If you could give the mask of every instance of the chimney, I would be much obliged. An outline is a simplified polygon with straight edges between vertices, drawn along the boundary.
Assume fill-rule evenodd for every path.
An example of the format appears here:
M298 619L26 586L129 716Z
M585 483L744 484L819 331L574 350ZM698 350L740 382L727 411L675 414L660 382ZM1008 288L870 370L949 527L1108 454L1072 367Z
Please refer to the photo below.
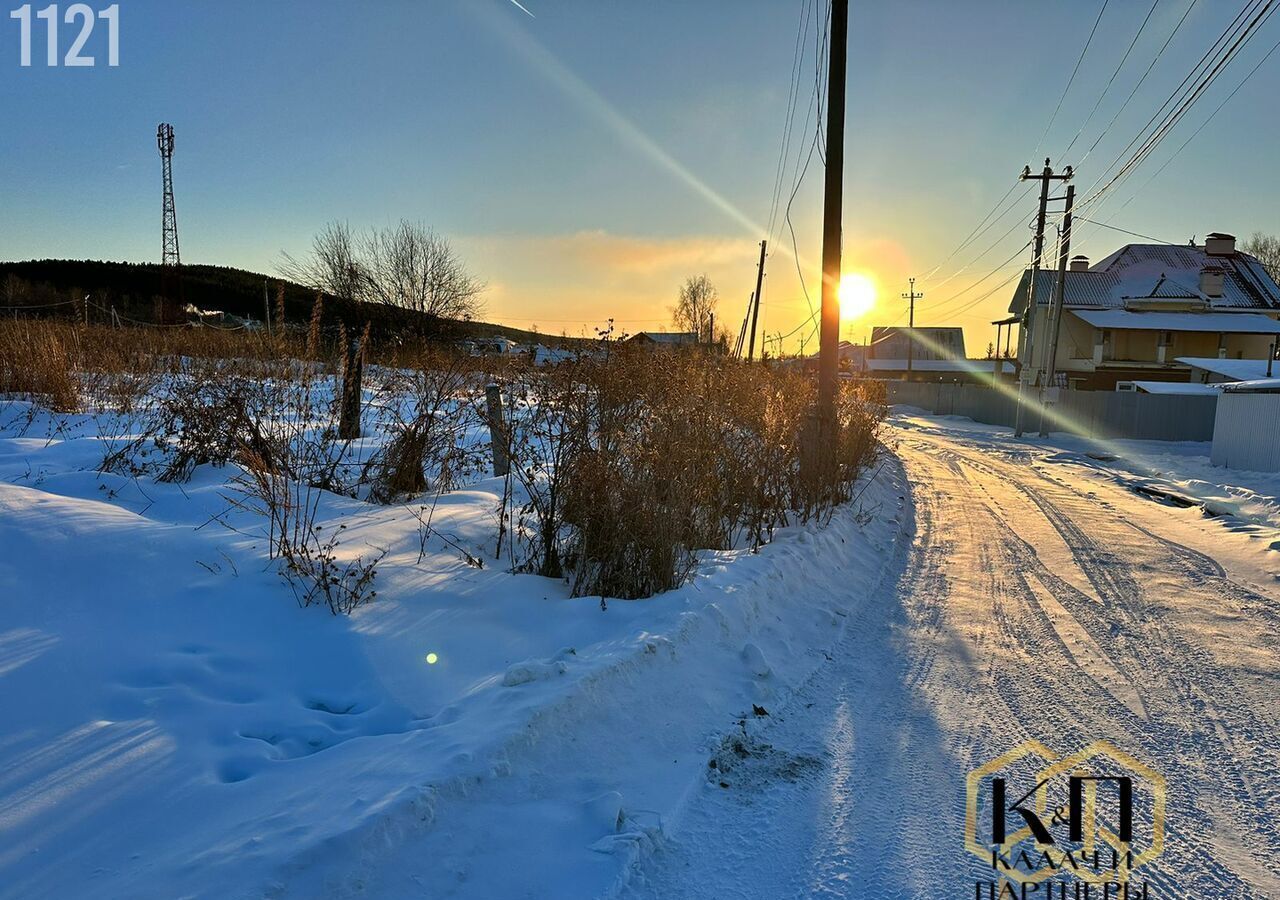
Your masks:
M1075 255L1070 261L1069 271L1088 271L1090 263L1089 258L1083 255Z
M1210 263L1201 270L1200 277L1200 292L1210 299L1221 298L1224 292L1225 273L1221 266L1216 263Z
M1207 235L1204 249L1207 255L1214 256L1233 256L1236 251L1236 239L1234 235L1216 232Z

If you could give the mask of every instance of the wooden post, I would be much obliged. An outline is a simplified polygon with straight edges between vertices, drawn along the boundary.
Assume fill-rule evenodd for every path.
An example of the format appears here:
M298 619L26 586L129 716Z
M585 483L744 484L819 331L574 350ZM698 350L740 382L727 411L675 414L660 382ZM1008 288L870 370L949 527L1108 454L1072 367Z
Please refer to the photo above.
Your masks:
M486 389L487 412L493 452L493 469L495 477L504 477L509 474L510 468L507 443L507 436L503 418L501 392L498 384L489 384Z
M362 395L362 373L364 352L370 329L367 324L363 336L359 339L349 336L344 347L344 367L342 383L338 435L341 440L355 440L361 436L361 427L360 418Z

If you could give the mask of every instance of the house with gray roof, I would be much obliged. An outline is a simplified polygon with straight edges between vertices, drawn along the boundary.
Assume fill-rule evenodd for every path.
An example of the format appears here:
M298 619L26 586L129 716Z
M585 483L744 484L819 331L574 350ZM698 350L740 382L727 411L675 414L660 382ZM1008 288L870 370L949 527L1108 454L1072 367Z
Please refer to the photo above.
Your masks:
M662 350L669 350L693 347L699 346L701 342L698 334L691 332L663 332L650 331L637 333L626 339L626 343L631 346L643 347L647 349Z
M1119 381L1190 381L1191 368L1182 358L1266 359L1280 335L1280 287L1256 258L1237 249L1234 236L1213 232L1202 245L1129 244L1092 266L1085 257L1075 257L1066 271L1056 359L1059 385L1085 389L1113 390ZM1035 383L1048 355L1049 307L1058 272L1041 270L1032 289L1030 270L1024 273L1008 309L1022 320L1018 356L1024 381Z

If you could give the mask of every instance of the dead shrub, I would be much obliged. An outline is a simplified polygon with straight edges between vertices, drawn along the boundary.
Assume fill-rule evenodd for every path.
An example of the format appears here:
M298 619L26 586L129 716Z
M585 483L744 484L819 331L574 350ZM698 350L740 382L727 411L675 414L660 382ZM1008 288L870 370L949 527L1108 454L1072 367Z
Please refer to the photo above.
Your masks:
M431 490L437 494L453 489L462 477L477 470L481 461L463 447L463 434L474 416L470 401L477 391L478 381L465 356L445 351L428 349L414 353L397 355L388 367L377 374L379 383L372 404L391 439L365 465L361 481L369 486L369 500L380 503L390 503Z

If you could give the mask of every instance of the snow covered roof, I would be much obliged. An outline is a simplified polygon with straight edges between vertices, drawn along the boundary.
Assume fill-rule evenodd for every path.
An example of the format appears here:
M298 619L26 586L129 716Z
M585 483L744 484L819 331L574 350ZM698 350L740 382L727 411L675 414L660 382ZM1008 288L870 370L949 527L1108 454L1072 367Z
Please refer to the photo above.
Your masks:
M1152 244L1129 244L1087 270L1067 271L1064 283L1064 306L1069 307L1121 308L1129 300L1153 299L1162 300L1186 299L1204 302L1213 308L1267 309L1280 307L1280 288L1257 259L1247 253L1237 252L1230 255L1210 255L1201 247ZM1200 272L1208 267L1220 267L1224 273L1222 297L1209 297L1200 291ZM1042 269L1038 274L1035 291L1038 306L1048 303L1057 278L1056 270ZM1019 313L1025 308L1030 281L1030 270L1024 272L1010 304L1009 312Z
M1175 361L1231 380L1242 381L1265 378L1267 369L1267 359L1235 359L1211 357L1207 358L1197 357L1178 357ZM1273 371L1280 373L1280 365L1276 365Z
M699 340L697 334L690 332L639 332L629 340L646 339L655 343L673 345L696 344Z
M1196 383L1180 382L1145 381L1133 381L1133 385L1141 392L1156 394L1185 395L1216 395L1221 389L1221 385L1212 385Z
M990 375L995 367L995 360L983 359L963 359L941 360L917 359L912 361L912 370L924 372L961 372L984 375ZM890 359L870 358L865 361L869 371L906 371L908 361L904 358ZM1009 361L1002 361L1002 372L1011 373L1015 372L1014 364Z
M1268 379L1264 378L1254 380L1225 384L1221 387L1224 392L1237 393L1280 393L1280 378L1274 378Z
M1075 309L1070 312L1095 328L1118 330L1147 330L1193 332L1212 332L1242 334L1280 334L1280 322L1264 315L1247 313L1179 312L1141 312L1118 309Z

